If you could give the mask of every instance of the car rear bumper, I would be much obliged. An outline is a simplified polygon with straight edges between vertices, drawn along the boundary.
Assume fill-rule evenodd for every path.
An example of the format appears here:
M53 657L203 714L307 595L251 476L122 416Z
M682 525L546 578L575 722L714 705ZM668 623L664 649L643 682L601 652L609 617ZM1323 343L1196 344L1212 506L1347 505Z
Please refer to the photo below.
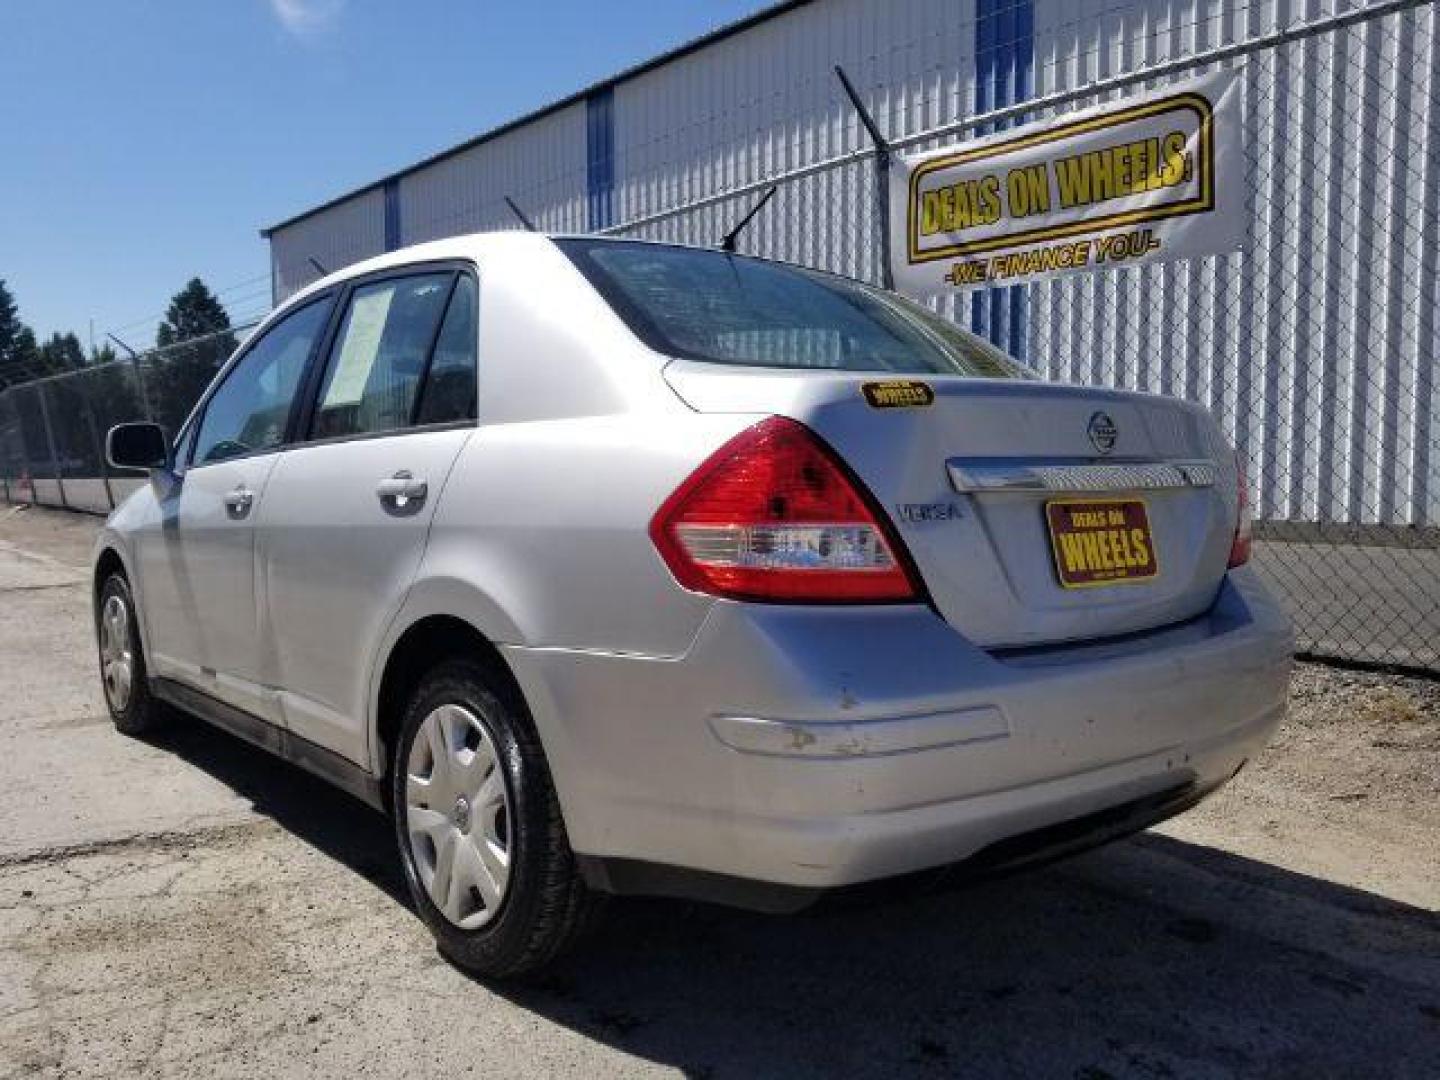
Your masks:
M537 717L576 852L609 860L632 860L808 889L842 886L964 860L1006 841L1171 792L1207 793L1262 749L1284 713L1292 644L1288 621L1248 569L1231 572L1210 612L1179 627L1087 645L995 654L972 646L933 613L921 607L806 608L717 603L685 656L667 659L514 647L505 651Z

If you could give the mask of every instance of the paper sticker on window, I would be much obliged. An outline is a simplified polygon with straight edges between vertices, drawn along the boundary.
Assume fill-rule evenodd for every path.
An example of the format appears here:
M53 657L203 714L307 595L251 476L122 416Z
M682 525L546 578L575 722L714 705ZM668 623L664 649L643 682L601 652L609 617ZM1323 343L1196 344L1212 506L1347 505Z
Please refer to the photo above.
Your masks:
M321 407L324 410L356 404L362 399L378 354L395 288L392 284L373 291L357 292L351 302L334 370Z

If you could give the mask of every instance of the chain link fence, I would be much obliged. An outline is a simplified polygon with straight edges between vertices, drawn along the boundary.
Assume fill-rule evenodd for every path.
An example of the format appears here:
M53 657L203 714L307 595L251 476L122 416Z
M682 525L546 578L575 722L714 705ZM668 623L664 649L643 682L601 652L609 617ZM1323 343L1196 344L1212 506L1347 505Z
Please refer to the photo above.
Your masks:
M0 393L0 491L9 500L108 514L140 481L135 474L111 470L103 453L106 433L116 423L151 419L176 434L203 390L254 323L239 327L142 353L130 359L85 368L11 387Z
M1215 413L1245 461L1258 518L1255 564L1289 605L1303 654L1440 671L1440 388L1436 381L1440 238L1440 22L1433 2L1194 5L1186 19L1132 35L1132 24L1146 20L1144 5L1108 0L1089 15L1036 37L1034 68L1004 93L977 96L983 110L955 122L902 130L880 77L860 79L864 99L898 152L930 149L1028 120L1045 119L1226 67L1243 76L1247 243L1241 252L980 291L936 302L947 316L992 338L1047 378L1172 394L1201 402ZM797 160L794 150L745 159L721 148L670 155L657 143L632 156L617 190L614 235L713 246L772 184L778 188L738 241L740 250L881 282L885 260L884 180L859 123L836 127ZM124 484L106 473L100 449L104 431L117 420L152 415L174 431L226 349L199 342L0 393L0 467L10 497L103 510L119 498ZM499 194L432 220L406 220L407 240L517 225ZM575 176L511 192L543 228L576 231Z
M1201 402L1216 414L1244 461L1257 517L1256 565L1288 604L1303 654L1440 671L1440 389L1436 382L1440 239L1440 90L1434 4L1398 3L1335 12L1207 51L1206 36L1237 29L1198 19L1187 28L1193 54L1101 78L1098 63L1058 62L1038 73L1038 95L953 125L891 142L899 152L924 150L1024 121L1051 118L1226 67L1243 75L1248 234L1244 251L979 291L936 301L941 311L1004 346L1046 378L1169 394ZM880 284L885 250L884 179L872 150L862 150L637 218L609 233L688 244L712 244L773 184L777 189L739 242L742 251L824 268Z

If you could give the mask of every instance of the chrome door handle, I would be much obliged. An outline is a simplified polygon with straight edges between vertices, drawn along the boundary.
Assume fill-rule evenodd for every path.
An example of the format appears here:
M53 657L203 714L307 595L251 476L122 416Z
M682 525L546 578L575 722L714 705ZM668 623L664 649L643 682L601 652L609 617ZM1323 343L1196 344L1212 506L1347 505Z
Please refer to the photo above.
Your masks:
M234 518L242 518L247 515L253 503L254 494L242 483L223 497L223 501L230 516Z
M428 493L428 484L424 479L416 479L409 470L400 470L391 477L381 480L377 486L377 493L383 503L397 510L411 509L413 504L422 503Z

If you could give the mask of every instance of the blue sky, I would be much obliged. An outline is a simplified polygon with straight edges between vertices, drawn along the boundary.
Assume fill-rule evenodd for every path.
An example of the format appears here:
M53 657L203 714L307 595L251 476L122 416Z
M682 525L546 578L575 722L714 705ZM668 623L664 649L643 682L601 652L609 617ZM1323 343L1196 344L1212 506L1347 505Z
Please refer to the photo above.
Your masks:
M136 346L149 343L169 297L196 273L217 289L237 320L268 307L268 252L256 230L557 98L767 4L762 0L536 0L523 3L353 0L17 0L7 6L0 41L0 275L17 297L23 318L41 335L73 329L85 342L93 318L97 341L109 329Z

